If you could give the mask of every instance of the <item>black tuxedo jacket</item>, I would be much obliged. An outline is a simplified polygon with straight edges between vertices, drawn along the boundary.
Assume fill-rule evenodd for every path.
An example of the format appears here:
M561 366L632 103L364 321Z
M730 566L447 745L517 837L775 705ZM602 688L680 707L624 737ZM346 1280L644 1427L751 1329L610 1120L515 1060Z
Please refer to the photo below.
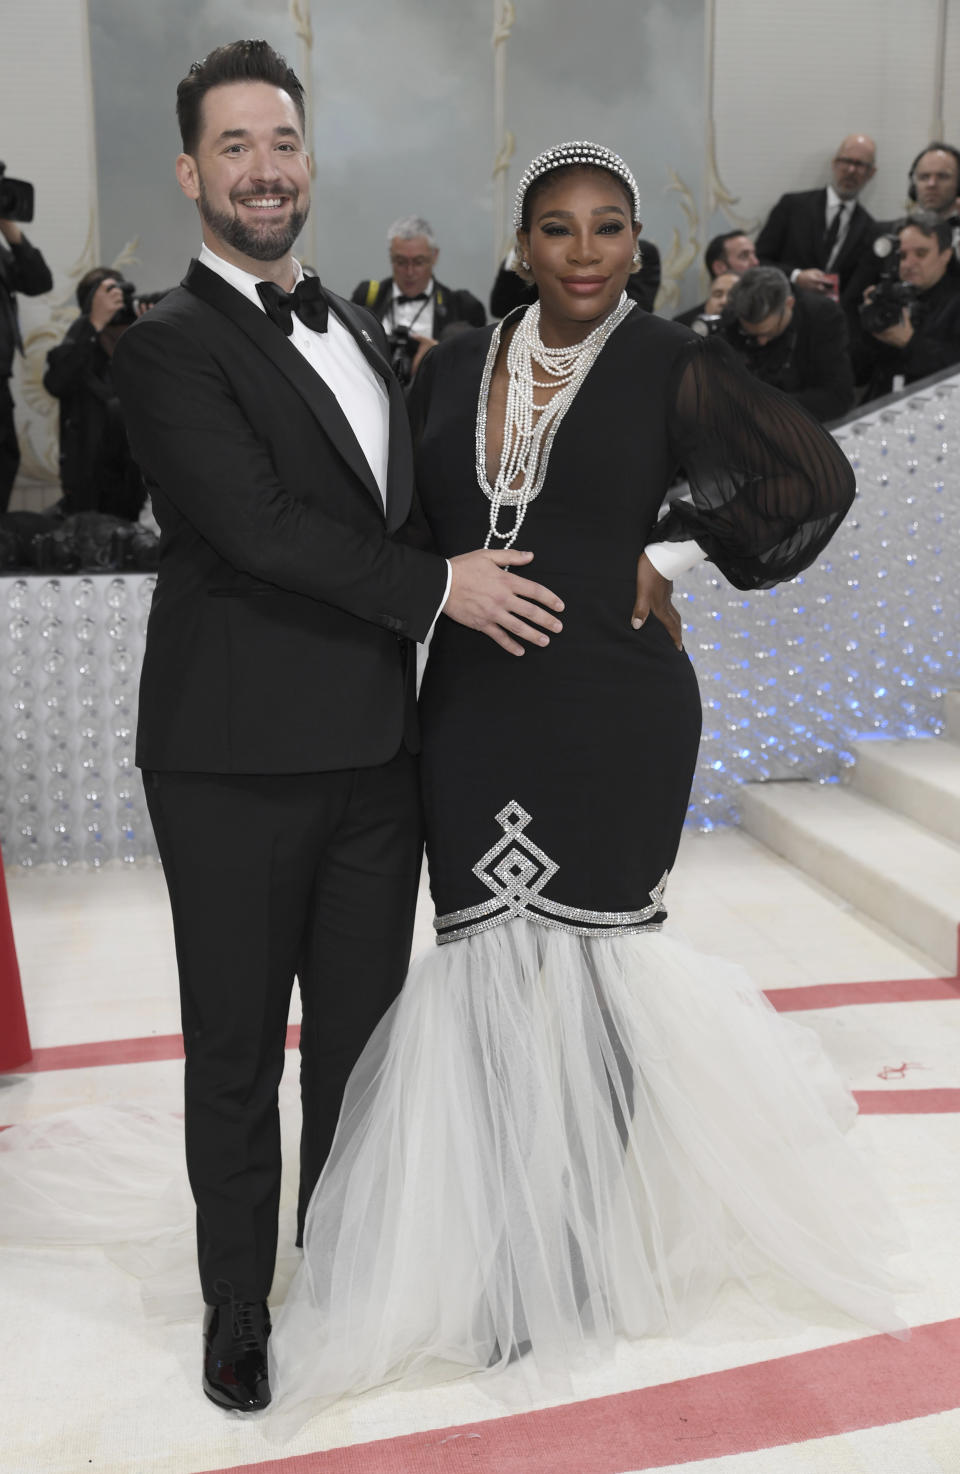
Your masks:
M297 773L376 765L392 758L403 740L416 746L412 640L425 637L443 596L447 565L425 547L426 535L410 523L413 506L412 455L403 397L381 353L382 331L369 316L331 294L332 305L389 389L390 449L386 517L375 480L334 394L269 318L215 273L194 261L183 283L129 329L117 347L112 366L134 457L143 470L162 532L160 569L149 622L141 685L137 759L142 768L225 773Z
M827 252L824 243L827 190L822 189L783 195L774 207L756 242L757 255L762 263L778 266L789 277L793 270L815 267L826 271ZM877 222L863 207L856 203L841 250L833 268L839 277L841 297L849 284L852 273L864 251L869 248L877 232Z
M465 323L472 327L483 327L487 318L483 306L469 291L452 289L441 283L435 282L433 338L439 340L444 329L453 323ZM393 277L378 282L369 280L360 282L354 290L351 297L352 303L369 307L380 322L387 314L393 290ZM417 332L416 324L412 331ZM372 296L372 302L367 300Z

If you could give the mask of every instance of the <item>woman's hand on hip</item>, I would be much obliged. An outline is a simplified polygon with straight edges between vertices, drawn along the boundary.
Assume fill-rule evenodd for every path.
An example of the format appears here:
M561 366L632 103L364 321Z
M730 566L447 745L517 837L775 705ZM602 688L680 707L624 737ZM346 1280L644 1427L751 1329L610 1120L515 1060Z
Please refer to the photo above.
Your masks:
M634 629L640 629L650 616L654 616L663 624L678 650L683 650L683 633L681 616L672 601L673 583L659 573L644 552L638 560L636 583L636 599L631 620Z

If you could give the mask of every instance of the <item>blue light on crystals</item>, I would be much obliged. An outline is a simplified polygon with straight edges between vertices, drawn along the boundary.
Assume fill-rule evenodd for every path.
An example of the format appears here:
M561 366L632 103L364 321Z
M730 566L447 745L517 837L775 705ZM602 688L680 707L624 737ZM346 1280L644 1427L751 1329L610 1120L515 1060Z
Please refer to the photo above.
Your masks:
M707 563L678 580L676 594L687 628L686 642L706 699L703 743L688 822L703 831L737 819L737 791L742 781L803 777L822 782L840 781L854 763L853 743L869 738L932 736L941 731L943 691L960 688L960 584L952 574L960 564L960 457L953 448L960 435L960 378L959 374L881 411L865 414L834 432L857 472L860 491L851 513L819 563L788 585L747 596L727 585Z

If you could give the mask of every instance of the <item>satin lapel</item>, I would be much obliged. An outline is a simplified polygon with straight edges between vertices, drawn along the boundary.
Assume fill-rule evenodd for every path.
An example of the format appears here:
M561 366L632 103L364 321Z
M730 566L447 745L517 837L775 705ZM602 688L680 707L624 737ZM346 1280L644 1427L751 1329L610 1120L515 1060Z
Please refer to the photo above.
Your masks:
M354 433L336 397L324 381L268 317L214 272L194 259L182 284L189 291L223 314L246 334L249 338L271 361L304 400L349 467L363 484L382 513L383 507L380 491Z
M393 531L405 521L409 513L412 498L413 466L409 422L404 394L393 372L364 323L362 314L356 311L354 305L328 292L332 307L353 336L368 362L386 384L389 396L389 452L386 503L387 528Z

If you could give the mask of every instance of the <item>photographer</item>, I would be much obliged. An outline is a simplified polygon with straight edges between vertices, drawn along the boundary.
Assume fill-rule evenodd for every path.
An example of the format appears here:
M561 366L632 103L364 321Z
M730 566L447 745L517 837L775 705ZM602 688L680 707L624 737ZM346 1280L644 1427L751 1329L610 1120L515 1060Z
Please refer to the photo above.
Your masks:
M14 405L10 385L15 350L24 351L17 313L16 293L34 297L51 290L53 285L52 275L41 253L25 238L18 220L31 220L33 212L33 190L25 182L4 178L4 166L0 163L0 512L6 512L20 460L20 454L14 419Z
M828 297L792 289L785 275L777 268L760 266L745 272L731 289L723 315L721 334L743 357L747 367L757 378L786 392L820 421L831 421L846 413L854 403L854 381L850 358L847 324L842 310Z
M897 225L890 244L894 245L879 283L866 289L860 311L859 335L855 350L857 381L866 384L864 402L960 362L960 280L950 269L953 253L953 230L951 221L930 212L919 212Z
M435 280L433 272L439 251L431 226L422 217L407 217L393 223L386 234L393 277L383 281L371 280L360 282L353 292L351 300L370 309L381 321L388 338L392 366L400 383L405 387L411 382L425 353L455 325L482 327L486 320L482 304L466 290L453 290Z
M49 351L43 383L49 393L60 400L60 467L64 515L93 510L136 521L144 500L142 478L129 450L120 404L112 382L111 361L118 340L146 305L135 302L132 285L117 272L101 266L86 272L75 290L82 315L71 325L62 343Z

